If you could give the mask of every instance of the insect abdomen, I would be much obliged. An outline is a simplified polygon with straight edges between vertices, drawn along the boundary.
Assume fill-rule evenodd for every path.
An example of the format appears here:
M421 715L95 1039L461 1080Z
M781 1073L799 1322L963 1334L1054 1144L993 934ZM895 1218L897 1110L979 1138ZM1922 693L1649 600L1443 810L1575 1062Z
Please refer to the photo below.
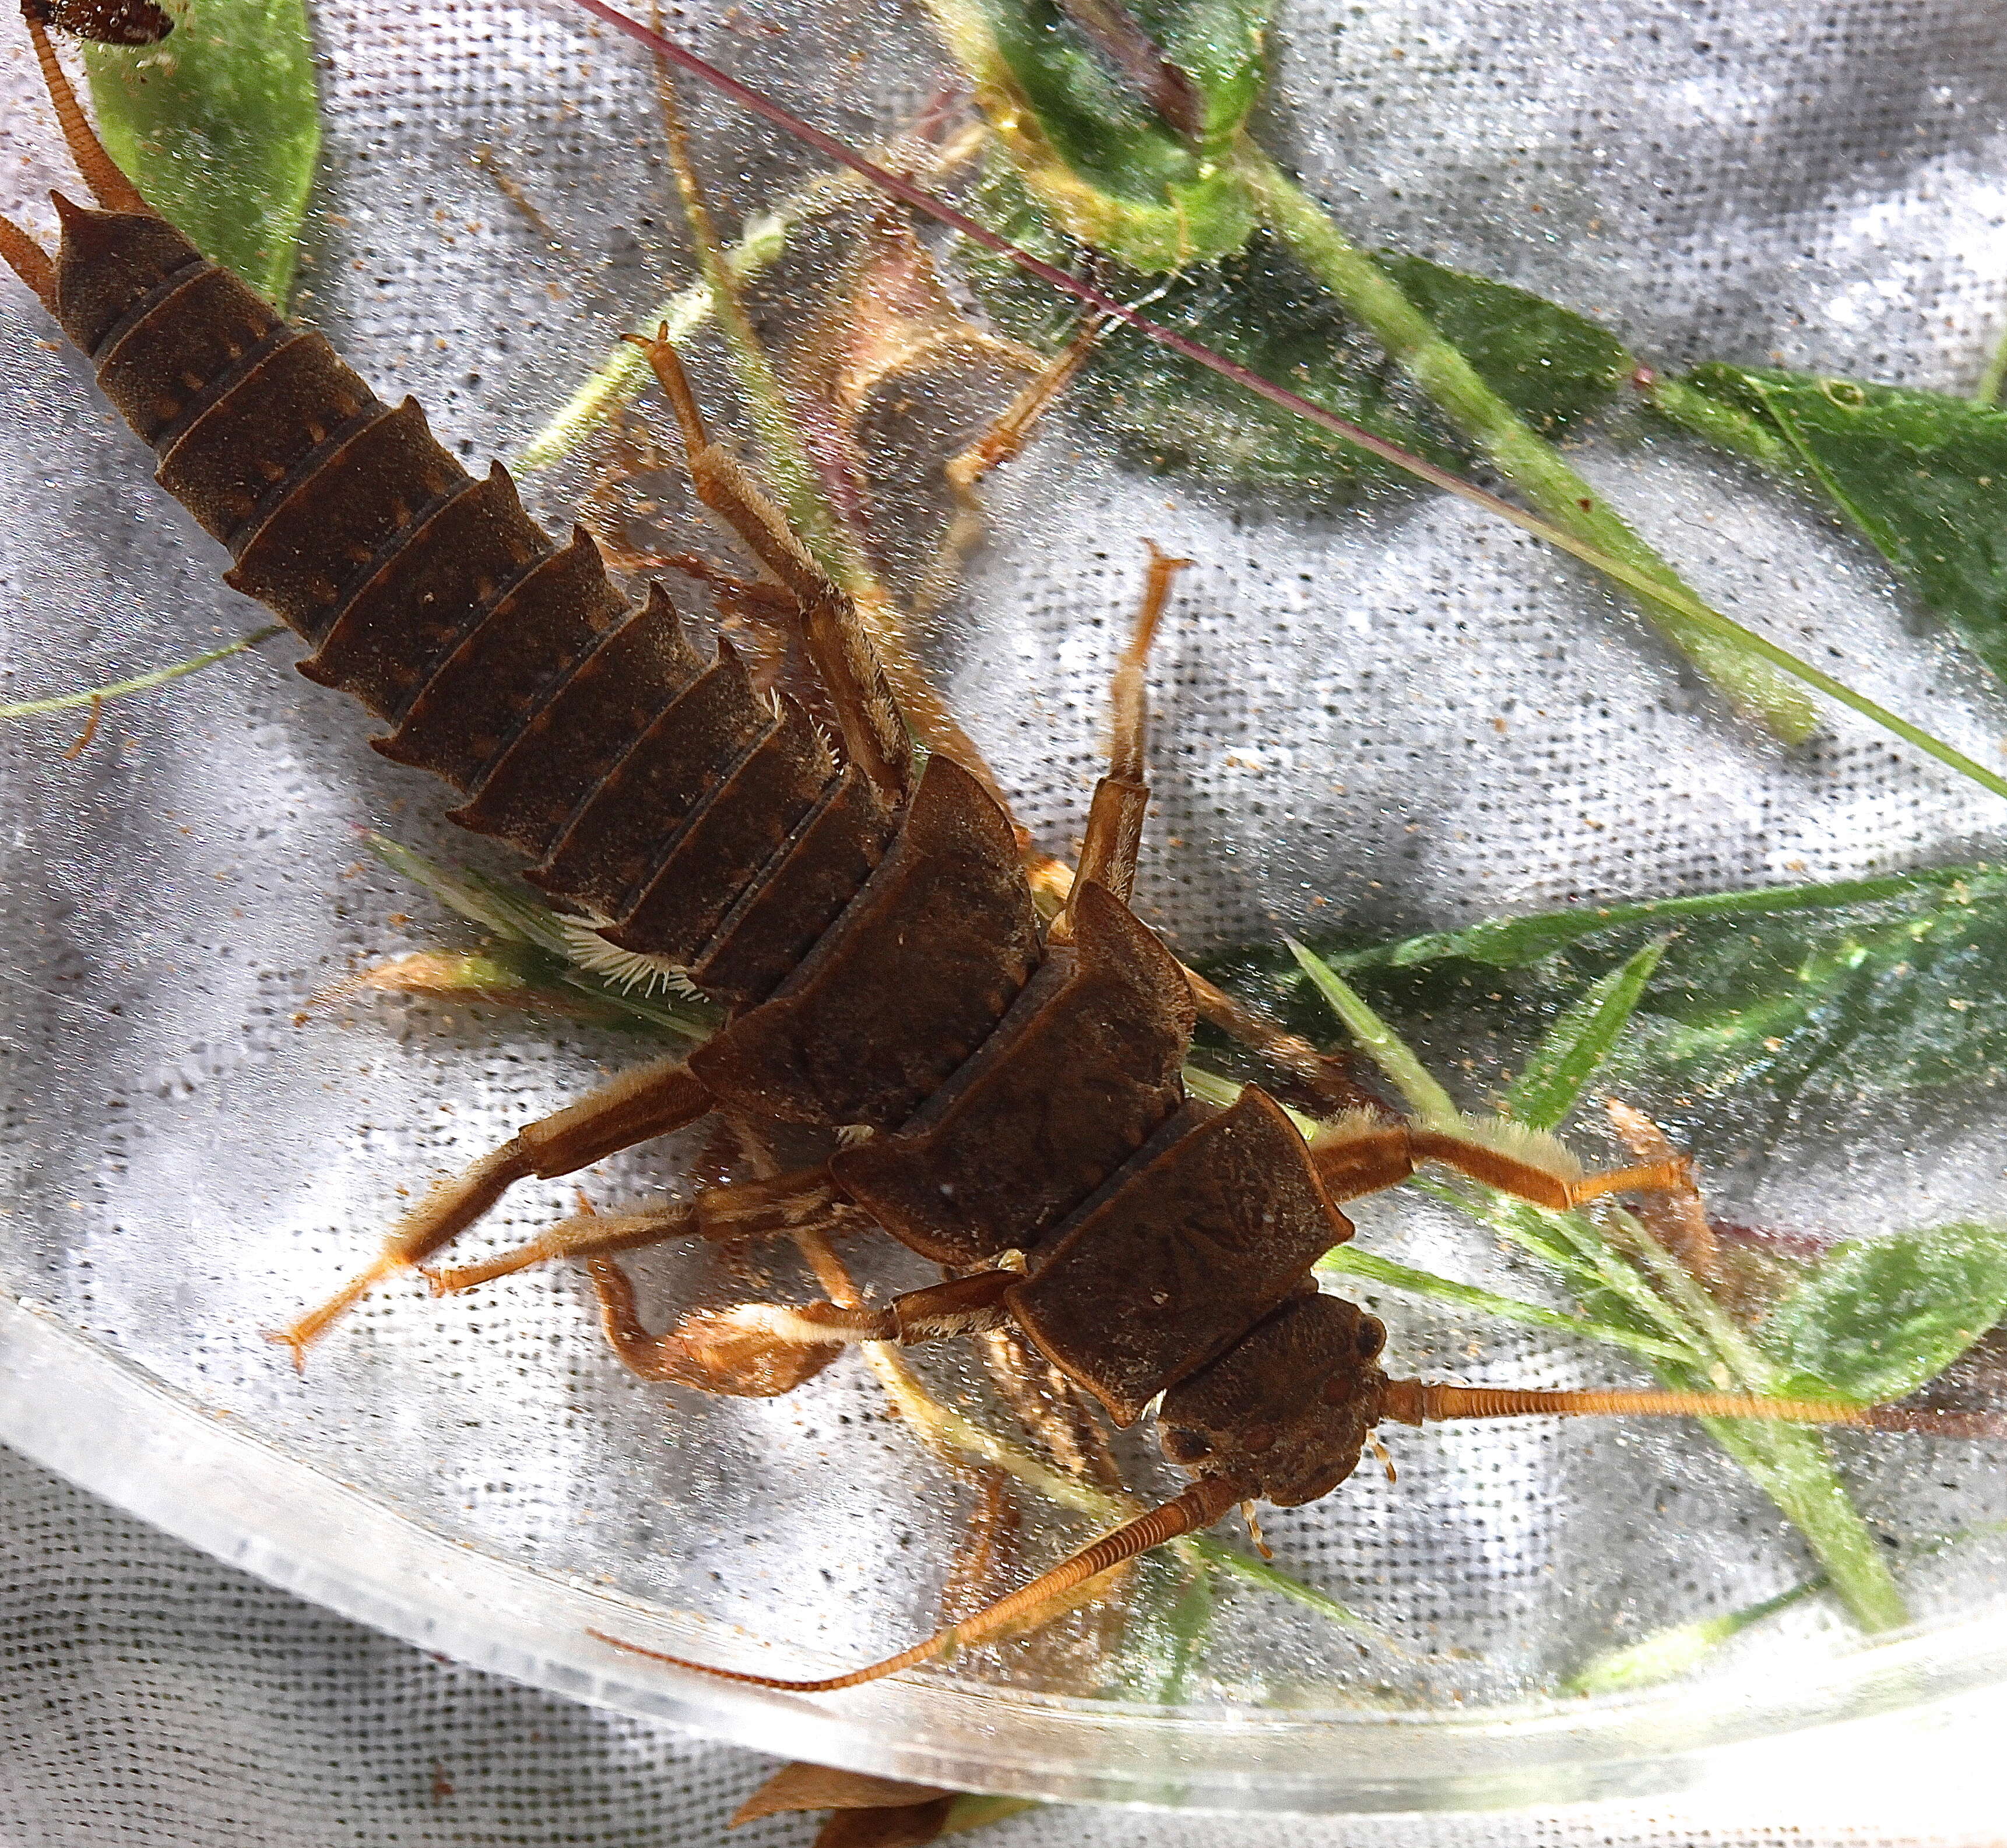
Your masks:
M634 614L608 584L597 548L582 533L560 548L525 514L504 470L474 479L433 440L415 402L387 408L317 335L297 330L159 219L65 206L56 281L59 319L96 363L107 394L160 456L160 479L233 554L230 584L266 603L316 647L302 671L355 697L395 727L376 746L466 791L457 823L506 839L537 862L527 876L627 949L664 959L744 1013L693 1058L692 1069L723 1104L788 1120L895 1129L980 1048L1040 962L1041 933L1008 820L980 785L944 757L934 760L912 800L896 813L855 766L841 766L799 707L760 694L728 644L703 661L658 587Z
M468 794L454 820L506 840L540 863L529 876L558 900L619 926L623 947L715 968L727 1000L755 1000L781 979L863 883L882 854L894 818L840 773L819 732L796 705L760 695L728 646L702 661L659 587L637 613L612 588L595 545L580 531L560 547L525 514L505 470L472 478L434 440L415 402L386 407L318 334L294 328L238 278L207 262L172 226L145 214L88 211L62 202L64 242L57 261L58 316L95 364L105 393L160 457L157 478L234 556L228 582L264 602L316 648L301 671L358 699L396 729L374 742L385 756L436 773ZM764 887L785 874L789 915L757 903Z

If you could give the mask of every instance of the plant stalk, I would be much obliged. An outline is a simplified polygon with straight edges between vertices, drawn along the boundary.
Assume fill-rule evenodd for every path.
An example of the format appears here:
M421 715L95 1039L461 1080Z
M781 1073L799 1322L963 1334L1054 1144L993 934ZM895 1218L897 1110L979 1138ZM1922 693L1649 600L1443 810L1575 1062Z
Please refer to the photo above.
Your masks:
M711 311L725 340L764 453L765 484L782 503L790 527L818 560L854 594L865 587L869 578L854 538L832 512L820 489L785 390L740 296L738 276L721 243L697 171L669 67L657 65L658 103L682 208L710 298Z
M1790 446L1758 417L1702 393L1678 378L1658 378L1646 390L1647 401L1662 414L1718 447L1741 457L1776 474L1785 475L1797 472L1798 460Z
M1847 1494L1821 1437L1811 1430L1744 1420L1702 1420L1710 1437L1744 1468L1801 1534L1854 1621L1869 1635L1902 1627L1911 1620L1881 1546Z
M1995 344L1973 394L1973 402L1983 408L1998 407L2004 386L2007 386L2007 333L2003 333Z
M590 431L643 391L653 376L642 350L624 339L521 451L514 466L525 472L551 466L566 458ZM740 287L779 260L795 231L869 193L869 183L856 173L838 171L820 174L771 208L745 220L740 236L721 251L723 266L732 282ZM980 125L971 125L939 146L908 134L872 151L876 157L928 178L952 171L978 153L986 135ZM711 317L711 284L701 280L672 295L654 312L635 323L630 331L644 340L661 333L680 350Z
M1386 273L1341 234L1326 214L1255 145L1243 137L1238 155L1240 170L1263 220L1349 312L1366 326L1405 371L1539 511L1563 529L1684 598L1699 601L1674 570L1600 494L1480 378L1460 351L1444 338ZM1747 651L1663 605L1645 608L1653 623L1743 711L1760 720L1787 742L1799 742L1815 728L1816 711L1803 694Z
M275 624L261 629L220 647L131 679L96 688L10 704L0 705L0 721L37 716L65 710L93 706L163 685L245 651L284 632L284 626Z

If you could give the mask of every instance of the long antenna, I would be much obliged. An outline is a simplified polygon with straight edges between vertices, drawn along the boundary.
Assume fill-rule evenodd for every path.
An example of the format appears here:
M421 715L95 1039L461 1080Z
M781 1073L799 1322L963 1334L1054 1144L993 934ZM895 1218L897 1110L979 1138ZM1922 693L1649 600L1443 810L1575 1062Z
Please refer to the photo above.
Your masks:
M1561 1390L1476 1388L1403 1379L1384 1382L1381 1416L1411 1426L1452 1420L1549 1415L1727 1418L1830 1425L1963 1438L2007 1436L2007 1413L1923 1409L1730 1393L1617 1390Z
M85 114L49 40L41 7L24 3L22 12L44 83L75 166L101 206L108 210L152 215L152 210L130 179L110 157Z
M724 1669L645 1648L594 1629L588 1634L619 1650L725 1680L792 1692L817 1693L839 1691L877 1680L993 1636L1069 1591L1119 1564L1187 1532L1211 1525L1251 1493L1249 1484L1229 1476L1203 1478L1185 1494L1116 1529L979 1613L947 1628L901 1652L849 1673L818 1679L793 1680Z

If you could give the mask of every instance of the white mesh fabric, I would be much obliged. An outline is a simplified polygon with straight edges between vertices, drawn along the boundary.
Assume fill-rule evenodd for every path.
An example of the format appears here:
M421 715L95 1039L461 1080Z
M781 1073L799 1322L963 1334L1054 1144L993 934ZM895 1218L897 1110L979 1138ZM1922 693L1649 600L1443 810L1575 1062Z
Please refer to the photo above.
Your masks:
M480 1843L485 1848L798 1848L812 1839L820 1817L772 1817L726 1836L728 1818L781 1761L570 1702L460 1666L328 1615L174 1542L0 1448L0 1838L14 1848L437 1848ZM1236 1818L1060 1805L1020 1814L968 1838L1005 1848L1995 1848L1998 1836L1998 1779L1986 1764L2002 1714L1999 1699L1842 1733L1815 1751L1764 1751L1721 1769L1718 1786L1672 1798L1505 1814Z
M0 1226L0 1281L298 1456L474 1544L852 1660L926 1622L965 1504L850 1368L772 1407L663 1402L611 1369L569 1276L437 1305L386 1294L296 1381L259 1335L346 1271L398 1196L637 1052L631 1038L393 1007L303 1009L330 978L445 927L352 844L360 820L451 859L478 852L433 820L437 788L371 760L340 703L254 658L110 712L96 749L67 762L63 725L0 729L12 859L1 891L9 1208ZM940 678L1042 841L1062 851L1078 831L1143 534L1192 558L1153 670L1157 794L1143 908L1192 950L1346 919L1374 930L1450 926L1499 911L1937 862L1995 845L2000 808L1848 718L1789 755L1732 724L1628 609L1542 548L1458 505L1390 491L1324 510L1137 475L1061 421L993 493L993 540L929 651ZM1723 9L1506 3L1289 8L1263 136L1357 235L1524 284L1597 314L1656 364L1720 356L1963 390L1998 331L2007 287L2007 25L1973 0ZM52 1640L9 1685L1 1782L21 1839L313 1840L705 1840L759 1773L747 1759L435 1665L210 1568L28 1474L7 1479L23 1635ZM382 4L322 9L331 142L301 303L391 397L409 389L469 459L514 450L625 324L683 275L640 63L554 2L478 10ZM1775 1512L1698 1437L1518 1427L1407 1443L1398 1491L1371 1479L1271 1527L1281 1561L1430 1653L1408 1696L1479 1705L1545 1686L1589 1650L1773 1593L1806 1569ZM216 584L216 555L147 488L132 447L18 291L8 293L0 375L6 699L118 677L244 631L260 619ZM1989 762L2007 725L1999 699L1861 545L1780 488L1616 419L1578 458L1713 598ZM1988 1210L1998 1195L1997 1123L1802 1124L1762 1163L1726 1141L1701 1151L1741 1216L1858 1233ZM690 24L710 51L855 139L913 111L934 80L919 23L799 4ZM1850 1834L1743 1792L1741 1812L1343 1825L1347 1841L1975 1841L1846 1805ZM1848 1468L1877 1529L1904 1542L2007 1512L1984 1455L1854 1444ZM1609 1359L1387 1307L1406 1364L1536 1385L1610 1376ZM1353 1673L1356 1654L1307 1617L1243 1597L1222 1618L1208 1698L1290 1676ZM60 164L12 30L1 41L0 205L36 220ZM1441 1214L1390 1205L1360 1215L1378 1248L1524 1294L1539 1289ZM803 161L690 97L728 220L781 192ZM1997 1593L2001 1557L1983 1544L1918 1571L1924 1614L1945 1621ZM1014 1822L1014 1840L1215 1840L1222 1825L1102 1817ZM1815 1600L1728 1666L1827 1659L1849 1634ZM471 158L491 147L561 234L551 253ZM650 1268L651 1310L739 1281L674 1260ZM493 1229L505 1241L570 1205L559 1187L522 1190ZM676 1173L675 1148L591 1183L608 1200ZM556 522L577 484L531 484Z

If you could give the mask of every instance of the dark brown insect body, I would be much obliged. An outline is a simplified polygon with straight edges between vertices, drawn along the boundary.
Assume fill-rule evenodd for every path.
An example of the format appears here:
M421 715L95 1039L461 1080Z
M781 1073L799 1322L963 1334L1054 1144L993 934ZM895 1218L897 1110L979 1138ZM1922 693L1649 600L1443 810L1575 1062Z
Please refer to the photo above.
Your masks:
M648 1066L527 1129L418 1209L370 1271L287 1334L300 1349L377 1277L429 1257L524 1176L563 1174L716 1111L757 1137L775 1123L822 1130L833 1152L808 1168L627 1220L576 1220L503 1261L442 1275L453 1287L552 1254L591 1255L615 1346L638 1370L720 1391L785 1391L859 1340L918 1341L1011 1325L1124 1426L1159 1398L1162 1448L1195 1486L986 1613L869 1673L989 1633L1053 1592L1258 1496L1289 1506L1326 1495L1351 1472L1376 1421L1564 1408L1564 1395L1461 1395L1382 1374L1381 1324L1349 1303L1317 1293L1310 1266L1353 1229L1336 1204L1441 1159L1552 1206L1670 1178L1666 1166L1582 1182L1543 1160L1452 1133L1356 1118L1310 1148L1285 1110L1253 1087L1225 1109L1187 1099L1180 1076L1196 1015L1187 975L1126 905L1142 813L1141 651L1170 577L1159 560L1112 772L1097 792L1080 876L1060 929L1042 926L1008 817L971 771L938 753L917 772L901 718L852 607L705 433L667 348L652 353L683 423L699 493L739 531L787 596L843 738L836 750L797 704L762 695L728 644L700 654L659 587L637 610L616 593L589 536L556 543L525 515L505 471L471 478L433 440L417 404L383 405L318 334L295 327L149 210L90 138L36 33L73 148L105 211L59 203L64 235L53 263L12 225L0 249L93 363L104 393L159 457L158 479L231 554L231 584L267 604L313 647L301 671L353 695L390 728L376 748L460 792L455 820L528 855L532 881L620 950L679 972L728 1010L727 1025L690 1058ZM608 1252L657 1239L795 1226L819 1215L867 1219L958 1275L885 1305L744 1306L648 1335ZM1673 1409L1660 1395L1631 1394L1576 1409Z
M550 1174L718 1109L750 1118L883 1132L826 1164L841 1194L919 1254L959 1267L1035 1251L1043 1261L1001 1300L1041 1348L1127 1423L1292 1296L1316 1257L1349 1234L1293 1123L1258 1090L1225 1113L1185 1099L1179 1076L1196 1015L1179 965L1103 886L1081 889L1071 947L1046 946L1009 820L971 774L936 755L901 802L833 753L796 704L761 697L728 643L700 657L659 587L638 611L623 603L585 534L556 545L524 513L505 471L472 478L432 439L416 404L385 407L317 334L297 330L157 217L65 207L55 271L57 314L116 407L160 457L157 478L232 555L231 586L260 599L316 647L301 672L352 695L393 728L376 748L442 776L465 795L453 818L531 855L531 880L623 949L675 965L733 1017L634 1114L590 1139L560 1134L524 1162Z

